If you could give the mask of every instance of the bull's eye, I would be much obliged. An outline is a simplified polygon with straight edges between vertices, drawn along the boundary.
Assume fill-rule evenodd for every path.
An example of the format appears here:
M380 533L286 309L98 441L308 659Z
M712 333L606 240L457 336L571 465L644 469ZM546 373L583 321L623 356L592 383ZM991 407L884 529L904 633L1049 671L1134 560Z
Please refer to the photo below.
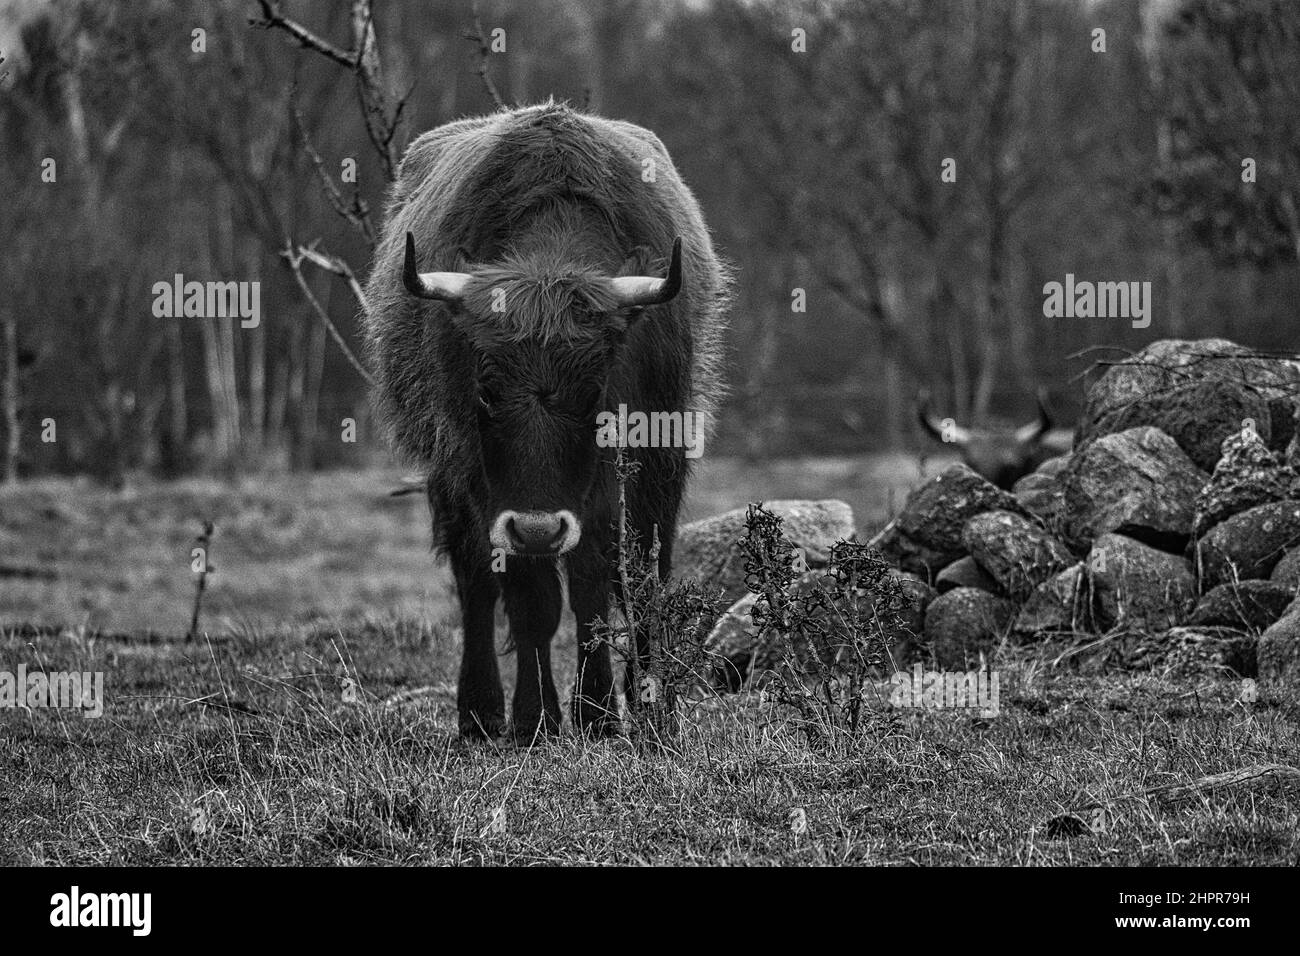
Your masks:
M477 391L478 401L480 408L486 412L491 412L496 400L495 395L485 385L480 385Z

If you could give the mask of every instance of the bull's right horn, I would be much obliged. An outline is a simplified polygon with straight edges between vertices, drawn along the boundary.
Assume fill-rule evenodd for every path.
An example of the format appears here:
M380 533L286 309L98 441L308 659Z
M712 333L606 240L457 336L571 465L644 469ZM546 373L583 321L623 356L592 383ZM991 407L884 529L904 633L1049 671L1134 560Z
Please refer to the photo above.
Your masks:
M436 272L418 273L416 266L415 242L412 233L407 231L405 241L405 254L403 270L403 283L408 292L419 298L442 301L458 305L463 299L467 285L471 278L471 274L458 272Z
M935 439L941 441L949 441L960 445L969 442L972 436L968 429L954 424L950 427L945 426L942 420L938 419L932 412L929 391L923 391L919 394L917 406L918 419L923 428Z

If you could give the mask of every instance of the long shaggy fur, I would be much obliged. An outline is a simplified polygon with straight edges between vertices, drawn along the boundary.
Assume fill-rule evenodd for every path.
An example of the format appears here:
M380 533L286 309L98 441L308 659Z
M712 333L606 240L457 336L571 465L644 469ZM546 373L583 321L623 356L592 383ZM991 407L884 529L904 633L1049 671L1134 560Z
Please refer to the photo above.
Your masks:
M405 232L414 233L422 271L469 271L475 275L466 300L467 312L487 316L492 294L504 289L506 310L490 333L517 340L529 337L582 339L610 304L602 278L619 274L661 274L675 235L683 238L683 292L630 330L626 351L632 360L646 349L686 350L689 380L681 382L682 408L705 413L710 423L721 392L721 343L730 277L716 254L697 205L656 136L632 124L581 114L559 104L545 104L451 123L421 135L408 149L391 193L386 223L367 289L366 344L376 383L377 405L395 446L404 456L444 482L451 498L472 494L470 461L477 460L470 333L447 319L444 304L413 299L401 282ZM642 173L653 168L653 182Z

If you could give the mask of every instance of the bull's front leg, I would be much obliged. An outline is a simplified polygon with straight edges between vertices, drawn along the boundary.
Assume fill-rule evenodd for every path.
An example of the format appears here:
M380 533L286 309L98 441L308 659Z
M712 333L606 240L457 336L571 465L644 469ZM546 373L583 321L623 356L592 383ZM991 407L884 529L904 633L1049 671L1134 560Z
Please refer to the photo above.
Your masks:
M495 607L499 594L496 582L489 572L463 573L457 568L456 577L462 612L463 644L457 694L459 730L462 736L473 738L492 738L500 735L505 726L504 697L498 668L494 634Z
M538 733L554 734L560 731L561 713L551 667L550 647L561 617L563 603L557 565L554 560L512 556L507 559L504 590L505 604L516 655L516 684L512 709L515 736L524 741L530 740Z

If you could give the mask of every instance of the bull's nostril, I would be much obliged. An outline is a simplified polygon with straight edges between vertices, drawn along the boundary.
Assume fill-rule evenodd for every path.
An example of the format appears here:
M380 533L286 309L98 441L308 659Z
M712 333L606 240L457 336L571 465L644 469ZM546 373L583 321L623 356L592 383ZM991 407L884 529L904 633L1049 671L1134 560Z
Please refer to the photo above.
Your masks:
M518 550L534 553L546 553L556 551L563 540L567 530L565 520L550 512L517 512L508 519L505 525L506 532L511 542Z

